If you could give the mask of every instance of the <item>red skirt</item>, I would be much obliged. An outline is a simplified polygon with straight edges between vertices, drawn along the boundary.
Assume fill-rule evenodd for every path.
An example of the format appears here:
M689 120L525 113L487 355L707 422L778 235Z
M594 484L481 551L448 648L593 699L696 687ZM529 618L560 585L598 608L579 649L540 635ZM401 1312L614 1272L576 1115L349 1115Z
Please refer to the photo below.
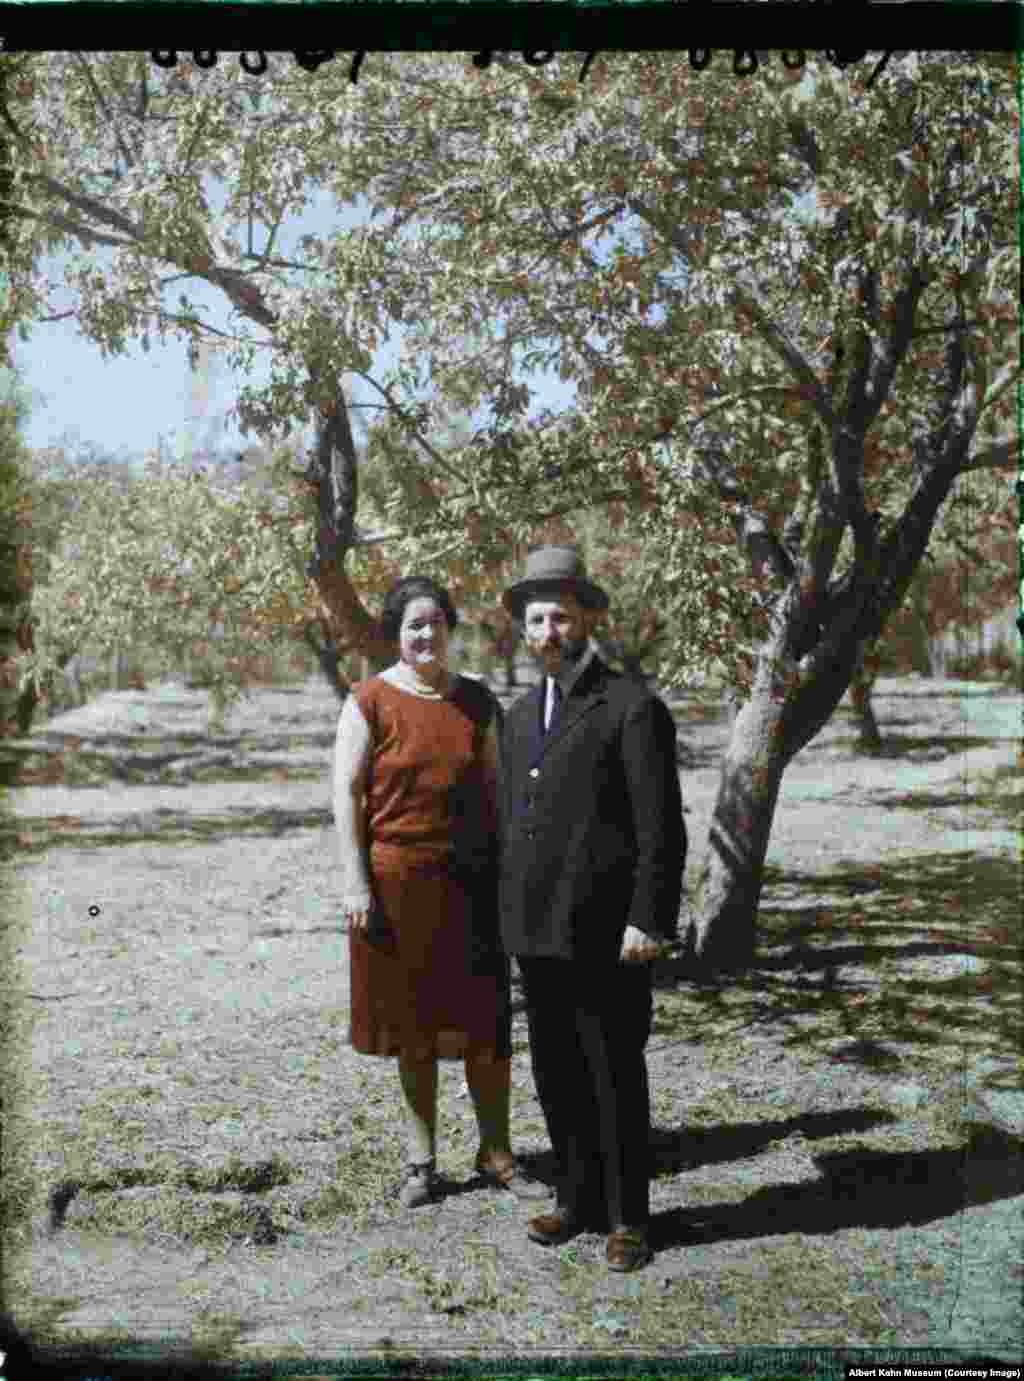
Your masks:
M511 1057L510 998L507 978L470 973L470 925L472 920L469 894L448 872L446 859L416 858L411 850L374 844L370 854L374 892L383 920L395 938L391 950L350 934L350 1044L360 1054L395 1057L402 1048L441 1059L456 1059L471 1055L502 1059Z

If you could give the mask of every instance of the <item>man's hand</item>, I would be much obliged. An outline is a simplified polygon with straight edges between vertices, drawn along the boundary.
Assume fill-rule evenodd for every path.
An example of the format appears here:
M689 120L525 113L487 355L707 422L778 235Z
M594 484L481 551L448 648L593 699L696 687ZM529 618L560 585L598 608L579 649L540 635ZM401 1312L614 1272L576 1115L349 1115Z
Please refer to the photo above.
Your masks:
M660 956L667 947L665 942L649 935L633 926L626 925L619 961L626 963L638 963L651 962Z

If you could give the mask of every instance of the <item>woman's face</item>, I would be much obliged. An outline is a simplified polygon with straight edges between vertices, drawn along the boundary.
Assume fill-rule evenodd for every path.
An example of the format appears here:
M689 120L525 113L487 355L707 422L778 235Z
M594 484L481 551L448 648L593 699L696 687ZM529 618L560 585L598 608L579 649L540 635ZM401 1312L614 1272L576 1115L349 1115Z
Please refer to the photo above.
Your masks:
M447 662L449 630L443 609L433 598L421 597L412 600L406 605L399 633L400 659L412 668L428 675L431 671L444 668Z

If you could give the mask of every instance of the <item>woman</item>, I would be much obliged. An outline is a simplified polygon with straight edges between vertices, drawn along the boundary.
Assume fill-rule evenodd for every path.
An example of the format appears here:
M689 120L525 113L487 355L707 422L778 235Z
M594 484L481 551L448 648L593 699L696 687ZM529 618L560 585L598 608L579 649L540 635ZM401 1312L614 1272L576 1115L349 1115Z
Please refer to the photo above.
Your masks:
M547 1193L524 1176L511 1153L509 1141L510 1055L509 970L497 937L496 894L497 702L483 684L447 672L448 639L458 620L447 592L431 580L413 576L397 583L384 599L381 630L399 644L398 662L354 688L341 713L337 734L334 801L342 867L342 905L350 936L351 1044L362 1055L396 1056L407 1121L407 1167L399 1199L408 1208L428 1202L435 1190L437 1059L463 1059L481 1139L475 1168L491 1183L527 1198Z

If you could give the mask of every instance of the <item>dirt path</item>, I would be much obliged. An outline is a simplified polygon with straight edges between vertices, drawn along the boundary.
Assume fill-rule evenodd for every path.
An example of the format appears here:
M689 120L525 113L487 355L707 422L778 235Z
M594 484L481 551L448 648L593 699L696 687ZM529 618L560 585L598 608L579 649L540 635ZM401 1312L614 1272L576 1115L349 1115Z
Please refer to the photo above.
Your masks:
M243 701L219 745L202 737L205 700L174 689L110 697L45 727L80 741L55 784L25 787L15 803L23 908L7 939L20 1001L4 1015L19 1059L7 1074L4 1113L5 1191L30 1209L5 1242L5 1296L21 1324L55 1340L175 1340L239 1359L385 1354L616 1352L775 1346L943 1346L1020 1361L1024 1103L1020 1047L1020 951L1018 701L984 691L934 697L912 682L885 684L877 706L893 759L851 757L852 724L843 712L787 772L771 848L757 969L722 991L703 990L663 969L649 1056L653 1097L655 1263L634 1277L609 1276L594 1236L549 1253L526 1242L522 1205L473 1181L474 1123L458 1066L443 1068L440 1161L449 1192L430 1208L404 1213L392 1207L398 1112L391 1063L357 1058L346 1045L347 965L331 888L333 849L328 773L336 706L316 683ZM692 885L707 837L725 725L679 704ZM542 1179L550 1173L521 1012L515 1018L513 1126L516 1146ZM54 754L39 750L37 770L53 777Z

